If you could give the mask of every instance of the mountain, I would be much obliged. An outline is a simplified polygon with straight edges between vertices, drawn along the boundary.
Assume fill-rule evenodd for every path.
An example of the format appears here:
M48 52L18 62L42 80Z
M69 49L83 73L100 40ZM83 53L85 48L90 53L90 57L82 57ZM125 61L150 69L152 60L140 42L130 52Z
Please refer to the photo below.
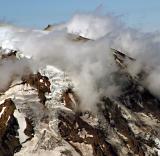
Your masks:
M137 156L156 156L160 155L160 100L149 91L141 82L146 73L145 71L141 71L135 77L128 72L127 67L135 61L135 59L115 49L111 49L110 51L116 63L118 70L113 74L113 78L117 84L120 84L122 90L121 94L110 97L102 94L98 103L96 112L78 110L81 100L77 92L71 79L67 73L58 69L54 66L48 65L41 67L36 73L27 67L24 69L22 74L13 73L10 77L9 83L0 92L0 156L42 156L46 155L51 156ZM24 56L20 51L1 48L1 58L0 63L5 62L19 62L31 59ZM75 35L69 35L69 38L77 42L86 42L90 39ZM90 98L95 98L91 96Z

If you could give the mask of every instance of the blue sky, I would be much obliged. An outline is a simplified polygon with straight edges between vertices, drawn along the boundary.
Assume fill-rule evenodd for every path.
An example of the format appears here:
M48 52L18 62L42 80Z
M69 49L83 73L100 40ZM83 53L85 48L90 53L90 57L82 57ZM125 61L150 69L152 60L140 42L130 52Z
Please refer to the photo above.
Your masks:
M125 23L130 26L140 28L149 31L160 30L160 18L159 20L160 12L160 0L104 0L0 0L0 19L9 22L22 26L41 28L45 27L48 24L58 23L59 22L68 20L74 13L79 12L88 12L96 10L96 8L101 8L104 13L110 12L120 16Z

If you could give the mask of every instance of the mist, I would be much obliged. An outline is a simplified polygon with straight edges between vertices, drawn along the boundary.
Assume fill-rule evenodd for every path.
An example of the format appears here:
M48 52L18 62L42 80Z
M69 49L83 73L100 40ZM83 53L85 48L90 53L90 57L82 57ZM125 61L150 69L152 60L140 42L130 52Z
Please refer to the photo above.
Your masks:
M159 61L160 57L160 32L143 33L139 30L127 27L119 18L110 14L106 15L98 15L90 13L75 14L71 19L65 23L54 26L52 31L45 31L20 28L10 25L0 26L0 45L4 48L19 49L25 56L30 56L35 63L40 67L48 64L56 67L68 73L74 84L76 93L77 92L81 102L80 109L92 111L96 110L96 105L99 101L99 97L103 94L110 97L119 95L121 92L120 86L116 84L113 79L113 75L118 69L112 54L110 48L115 48L136 59L136 61L127 68L128 72L134 76L140 72L142 68L146 69L148 74L143 81L143 85L151 91L155 96L160 97L159 81L160 73L160 65ZM11 75L7 73L18 72L15 67L13 69L5 65L1 65L0 75L4 75L3 79L9 78ZM83 37L92 39L86 42L79 42L73 41L71 36L69 34L79 35Z
M32 61L26 59L16 60L11 60L5 59L1 61L0 62L0 92L2 92L8 89L12 82L12 81L16 80L20 80L22 76L28 73L33 72L35 71L34 64L32 64Z

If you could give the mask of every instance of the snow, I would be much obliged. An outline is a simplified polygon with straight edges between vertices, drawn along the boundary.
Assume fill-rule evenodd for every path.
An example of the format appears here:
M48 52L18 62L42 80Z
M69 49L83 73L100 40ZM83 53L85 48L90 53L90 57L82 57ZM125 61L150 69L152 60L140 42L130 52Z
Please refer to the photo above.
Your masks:
M0 119L1 117L4 112L6 108L7 107L3 107L0 113Z
M56 105L62 105L61 101L60 103L62 96L63 92L69 88L73 88L73 85L67 74L60 70L52 66L47 65L46 67L40 70L40 73L43 75L47 76L49 79L49 80L51 83L50 90L51 88L51 93L47 94L46 95L47 99L51 99L51 101L49 101L46 102L46 106L50 107L51 108L55 106ZM53 104L51 106L50 102Z
M40 102L40 98L39 100L37 89L34 88L29 85L25 85L21 84L20 85L16 85L8 89L5 93L5 95L1 96L0 97L0 101L4 101L6 99L11 98L15 105L18 111L19 109L21 114L22 113L25 117L32 118L35 124L35 125L39 123L39 121L43 116L45 112L44 111L43 105Z
M156 138L155 140L156 146L157 144L158 149L156 149L158 153L158 156L160 156L160 139Z
M18 132L19 134L20 143L22 143L22 150L14 155L18 156L22 156L51 155L61 156L63 150L71 151L72 155L78 156L77 152L66 142L62 139L59 133L58 126L59 121L58 120L57 115L61 110L69 112L73 112L64 106L64 103L61 102L62 95L65 90L73 86L71 81L66 73L63 72L52 66L47 66L39 71L41 74L48 77L51 84L51 94L46 93L46 97L47 99L46 104L46 108L41 104L38 96L38 92L36 88L34 88L29 85L25 85L21 84L21 81L17 80L13 82L10 88L6 91L4 95L0 96L0 102L1 102L10 97L15 104L17 109L15 110L14 115L17 119L19 126ZM25 117L27 117L33 121L35 134L33 139L24 143L28 136L24 135L24 131L27 125L26 124ZM51 138L55 138L55 142L61 142L61 147L55 143L54 149L50 151L44 151L40 148ZM46 111L49 116L49 121L50 122L46 123L41 120L45 115ZM42 138L45 130L46 132L45 138L40 142L40 138ZM41 78L40 82L44 81ZM5 108L2 109L2 114ZM20 56L20 58L22 57L24 56Z
M53 151L47 150L40 150L39 152L33 153L29 152L23 153L16 153L15 156L67 156L63 154L62 153L66 151L66 152L70 153L75 156L80 156L80 155L76 153L78 152L76 152L71 148L69 149L65 146L58 146L60 147L56 147Z
M52 93L46 93L47 100L45 104L46 108L38 101L40 101L37 90L29 85L24 85L17 81L5 92L5 95L0 96L0 102L8 98L11 98L15 104L17 109L14 113L14 115L17 119L20 126L18 130L19 135L20 143L22 143L22 147L21 151L15 154L15 156L46 156L50 155L57 156L62 156L63 151L67 152L71 152L75 156L79 156L79 155L72 146L62 139L58 129L58 116L57 116L60 111L65 111L69 113L74 113L73 111L65 107L64 103L61 102L63 92L69 88L73 88L73 85L69 77L65 72L61 71L56 68L52 66L47 66L39 71L41 74L48 77L51 84L50 88ZM26 124L25 117L31 118L34 124L34 129L35 133L33 138L29 141L23 142L29 137L24 134L25 127L26 129ZM92 151L92 147L84 145L77 144L87 155L88 151ZM46 144L52 139L54 145L53 149L49 150ZM45 115L46 111L49 118L47 123L41 120ZM73 95L69 95L72 100L74 101ZM43 145L47 149L45 150L42 149ZM83 131L87 137L89 135ZM40 82L44 81L41 78ZM45 131L45 135L43 139L43 137Z
M43 79L40 79L40 82L43 83Z
M69 93L69 96L72 101L74 105L74 108L76 108L77 104L72 94Z
M74 143L76 142L71 142L74 146L79 147L77 148L81 150L79 151L83 151L83 156L93 156L93 150L92 145L83 143L77 143L79 142Z
M28 140L28 136L26 135L25 135L24 131L26 128L27 127L25 117L23 114L24 113L21 113L17 110L15 110L14 114L14 118L15 116L18 121L19 125L19 130L18 131L19 135L20 143L23 143L27 138Z

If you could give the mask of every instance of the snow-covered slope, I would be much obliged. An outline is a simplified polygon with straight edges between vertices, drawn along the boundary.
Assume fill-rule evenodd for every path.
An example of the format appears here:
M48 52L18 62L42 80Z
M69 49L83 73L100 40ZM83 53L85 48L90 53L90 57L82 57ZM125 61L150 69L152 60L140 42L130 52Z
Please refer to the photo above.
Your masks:
M104 94L99 104L97 102L97 112L82 112L77 109L80 103L75 87L68 74L50 65L44 66L34 73L32 71L14 79L6 90L1 92L0 99L0 121L1 125L0 132L0 156L38 156L47 156L110 156L108 155L116 156L135 155L139 156L152 155L159 155L160 129L160 101L155 97L132 77L125 69L126 68L125 59L134 60L115 50L114 51L115 60L119 69L115 75L124 78L125 87L123 86L124 93L114 98L106 97ZM1 59L14 59L21 61L25 56L18 52L7 50ZM10 53L14 53L14 55L10 55Z

